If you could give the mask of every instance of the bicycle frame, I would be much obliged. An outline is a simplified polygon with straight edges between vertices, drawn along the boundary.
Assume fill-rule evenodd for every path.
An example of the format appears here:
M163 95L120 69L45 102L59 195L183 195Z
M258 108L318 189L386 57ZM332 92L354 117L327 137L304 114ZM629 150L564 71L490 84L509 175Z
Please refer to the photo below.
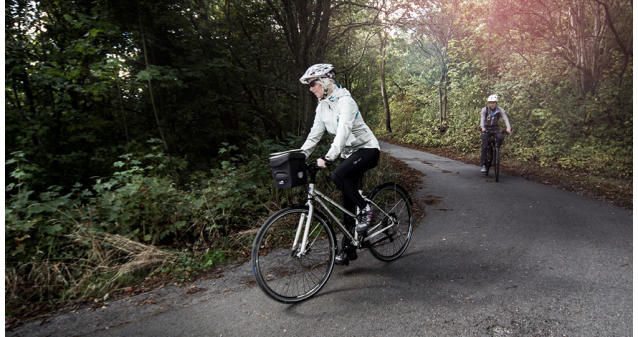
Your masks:
M301 246L297 253L298 258L304 255L308 247L308 243L309 233L314 211L314 200L318 203L321 209L325 211L331 218L337 226L357 247L364 241L368 241L395 225L397 221L372 201L366 197L359 191L362 195L365 201L372 204L377 210L382 212L391 221L387 226L377 230L382 224L382 220L372 226L368 231L373 233L365 237L360 242L356 230L354 236L349 232L341 222L324 203L324 201L336 207L350 217L354 218L357 216L352 213L316 189L314 183L310 183L308 189L308 200L306 204L309 208L308 215L305 220L303 215L300 219L292 249L294 251L298 244L304 221L305 225Z
M507 135L507 134L506 130L497 130L493 131L489 130L485 132L489 134L489 138L487 146L487 155L491 157L492 149L498 147L499 149L501 148L497 146L497 135L498 133L502 133L503 135Z

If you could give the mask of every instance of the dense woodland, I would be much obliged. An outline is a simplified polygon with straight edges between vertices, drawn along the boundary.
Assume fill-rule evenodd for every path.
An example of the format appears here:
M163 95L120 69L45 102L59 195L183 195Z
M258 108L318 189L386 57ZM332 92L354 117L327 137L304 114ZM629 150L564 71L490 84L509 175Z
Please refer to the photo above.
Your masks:
M195 256L175 253L201 251L196 263L209 267L251 240L242 234L256 228L263 217L295 197L298 191L275 191L270 182L267 153L299 147L312 123L316 99L298 80L308 66L321 62L334 64L338 82L351 91L364 117L379 137L462 153L479 152L479 113L489 94L497 93L515 131L507 140L507 155L533 164L610 177L632 176L633 5L630 0L232 0L117 0L35 1L9 0L5 2L5 244L7 301L61 299L106 292L136 266L154 266L163 261L185 261Z

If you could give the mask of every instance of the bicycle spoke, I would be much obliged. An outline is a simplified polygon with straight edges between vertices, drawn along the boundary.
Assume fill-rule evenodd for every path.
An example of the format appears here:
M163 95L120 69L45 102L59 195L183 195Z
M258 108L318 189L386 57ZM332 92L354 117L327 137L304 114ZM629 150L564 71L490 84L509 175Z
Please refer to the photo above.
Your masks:
M325 284L332 270L334 262L334 237L327 223L315 216L312 220L306 251L300 252L284 248L292 246L298 226L301 214L307 214L307 208L292 208L281 211L272 216L260 230L253 245L253 253L252 264L258 284L266 293L275 299L285 302L296 302L312 296Z
M375 200L375 203L380 211L379 216L381 216L379 223L382 227L371 234L381 233L385 233L385 237L382 236L372 240L371 251L375 257L385 261L390 261L399 257L406 249L411 236L412 224L412 213L407 195L397 187L392 185L388 185L376 192L370 199Z

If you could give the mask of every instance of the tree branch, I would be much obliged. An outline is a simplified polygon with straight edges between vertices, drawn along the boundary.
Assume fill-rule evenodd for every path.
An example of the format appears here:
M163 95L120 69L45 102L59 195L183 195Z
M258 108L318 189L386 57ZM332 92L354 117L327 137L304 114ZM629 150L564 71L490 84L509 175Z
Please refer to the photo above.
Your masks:
M614 35L617 43L621 49L623 53L624 58L623 63L623 67L620 74L624 74L626 67L628 63L628 59L630 58L631 54L625 45L615 27L612 21L612 17L607 4L601 1L597 0L591 0L603 6L605 12L607 24Z

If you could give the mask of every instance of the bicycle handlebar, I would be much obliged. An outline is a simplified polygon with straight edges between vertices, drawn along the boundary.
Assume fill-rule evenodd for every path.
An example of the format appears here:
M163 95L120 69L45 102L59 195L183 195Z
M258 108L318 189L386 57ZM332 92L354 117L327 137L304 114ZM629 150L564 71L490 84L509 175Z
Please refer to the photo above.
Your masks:
M306 165L306 169L309 170L313 169L318 171L324 169L324 168L319 167L316 162L317 161L309 161L305 163ZM323 159L326 164L326 168L330 168L333 164L334 166L334 162L325 160L324 158L320 158Z
M504 135L508 135L507 130L487 130L483 133L497 134L495 133L503 133Z
M333 164L334 166L334 162L326 159L327 158L321 157L317 158L320 159L322 159L326 165L326 168L330 168ZM313 165L319 169L324 169L320 167L316 164L316 161L312 162L307 162L308 165Z

